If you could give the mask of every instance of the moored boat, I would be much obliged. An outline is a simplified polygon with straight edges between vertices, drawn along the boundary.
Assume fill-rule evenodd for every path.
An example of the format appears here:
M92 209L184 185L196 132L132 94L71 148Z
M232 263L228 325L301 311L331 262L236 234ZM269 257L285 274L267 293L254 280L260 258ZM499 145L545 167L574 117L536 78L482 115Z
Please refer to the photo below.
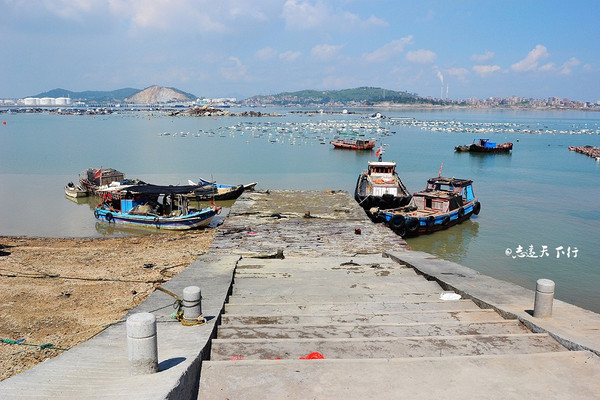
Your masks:
M438 176L427 181L426 188L422 191L414 193L410 205L401 208L378 211L377 216L381 219L394 231L401 236L406 237L443 230L469 219L473 215L478 215L482 206L474 194L471 180L444 177Z
M354 198L370 217L374 217L373 208L384 209L391 209L401 207L409 203L411 199L411 195L401 180L396 170L396 163L392 161L380 161L369 161L367 170L362 172L358 178L355 189Z
M80 185L76 185L72 182L69 182L65 187L65 194L70 197L73 198L77 198L84 197L88 196L88 192L81 187Z
M94 215L100 222L112 223L131 226L144 227L171 230L188 230L207 226L215 215L220 212L221 207L213 206L198 210L189 207L189 202L186 195L194 188L189 186L164 186L146 184L134 186L129 186L120 193L119 198L115 198L108 194L104 197L104 201L95 208Z
M488 139L475 139L471 145L455 146L455 151L460 152L466 152L493 153L501 153L510 152L513 147L513 142L499 143L492 142Z
M257 183L256 181L246 185L241 184L237 185L232 185L220 184L200 178L197 184L190 180L187 182L191 185L196 185L196 188L188 194L188 197L192 198L198 201L223 200L235 200L246 190L253 190Z
M375 140L356 139L352 139L347 138L343 139L339 139L329 142L336 148L356 150L372 150L375 146Z

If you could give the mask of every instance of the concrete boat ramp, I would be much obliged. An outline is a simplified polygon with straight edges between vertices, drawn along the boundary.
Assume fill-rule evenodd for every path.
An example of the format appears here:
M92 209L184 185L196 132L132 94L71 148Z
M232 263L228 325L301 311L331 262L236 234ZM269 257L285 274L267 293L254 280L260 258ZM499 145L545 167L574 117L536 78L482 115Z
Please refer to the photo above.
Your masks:
M186 286L200 286L202 293L202 310L208 321L203 325L185 326L171 319L173 299L158 290L130 314L151 311L157 318L159 373L129 376L124 323L116 324L95 337L60 356L0 383L0 399L24 398L229 399L413 399L445 398L517 399L526 398L573 399L600 399L600 315L555 300L552 318L533 318L532 314L534 291L487 277L467 268L423 253L407 251L405 242L382 225L372 224L346 192L269 192L246 193L236 202L218 234L210 253L201 257L164 287L180 295Z

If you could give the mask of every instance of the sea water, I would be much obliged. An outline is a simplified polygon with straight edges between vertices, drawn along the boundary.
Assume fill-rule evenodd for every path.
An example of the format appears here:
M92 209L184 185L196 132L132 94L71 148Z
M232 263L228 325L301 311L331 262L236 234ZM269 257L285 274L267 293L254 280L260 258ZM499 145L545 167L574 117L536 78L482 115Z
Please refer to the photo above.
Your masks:
M374 157L374 152L359 152L334 149L329 143L339 133L349 133L376 140L384 149L383 159L397 162L399 175L412 193L424 188L426 180L439 174L473 180L475 193L483 204L480 215L447 230L407 240L411 248L462 264L486 274L533 289L538 278L547 278L556 281L556 297L600 313L600 226L600 162L569 150L567 146L600 145L600 115L592 112L561 111L465 110L358 110L354 113L312 113L265 109L281 116L253 117L174 117L152 112L122 112L109 115L55 115L47 113L0 114L0 160L0 235L19 235L57 237L92 237L137 233L108 228L94 219L93 208L99 200L95 197L74 201L64 195L64 185L70 181L77 182L79 173L88 168L110 167L124 172L126 176L158 184L183 184L201 177L229 184L259 182L257 189L353 190L358 175ZM454 152L454 146L472 143L474 138L488 138L498 143L510 141L515 144L510 154L475 154ZM386 118L372 118L378 111Z

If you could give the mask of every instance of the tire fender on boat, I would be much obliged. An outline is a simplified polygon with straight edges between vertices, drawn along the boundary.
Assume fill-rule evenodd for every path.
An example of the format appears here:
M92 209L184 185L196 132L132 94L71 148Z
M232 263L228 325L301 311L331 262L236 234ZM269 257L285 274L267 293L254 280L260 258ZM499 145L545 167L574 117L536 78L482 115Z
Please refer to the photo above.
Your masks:
M443 217L442 224L443 226L447 226L448 225L450 221L450 217L447 215Z
M405 223L405 219L404 216L400 215L395 215L391 218L390 223L391 227L395 230L400 230L398 229L404 228Z
M155 217L153 222L154 222L155 225L157 229L160 229L160 221L159 217Z
M465 213L464 209L462 206L458 211L458 218L460 219L464 217Z
M418 218L407 218L405 223L406 229L408 233L415 233L418 229L420 225L420 222Z
M95 209L94 212L94 217L97 219L99 219L99 213L97 209Z
M473 208L473 214L477 215L479 214L481 209L481 205L478 201L474 203Z
M431 216L429 216L426 221L427 228L428 227L432 228L435 224L435 217Z
M112 213L109 212L105 214L105 218L108 223L109 221L109 223L113 221L114 217L113 217Z

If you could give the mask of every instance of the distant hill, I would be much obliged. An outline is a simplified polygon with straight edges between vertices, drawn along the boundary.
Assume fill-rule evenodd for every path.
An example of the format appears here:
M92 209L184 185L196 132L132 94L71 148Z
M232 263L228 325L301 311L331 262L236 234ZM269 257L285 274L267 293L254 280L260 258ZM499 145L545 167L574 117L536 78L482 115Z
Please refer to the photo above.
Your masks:
M184 92L174 88L167 88L154 85L136 93L129 97L125 98L126 102L149 104L167 103L171 102L194 101L197 97L192 94Z
M125 88L112 91L88 91L76 92L64 89L58 88L30 97L36 97L40 98L45 97L51 97L55 98L62 97L68 97L76 101L84 101L91 102L89 101L104 102L121 102L126 98L131 96L140 91L140 89L130 88Z
M294 92L286 92L274 95L267 95L255 96L245 100L244 103L249 104L297 105L317 105L334 104L334 103L347 105L359 103L362 105L373 105L381 103L420 104L437 104L442 103L438 100L422 97L407 92L390 90L381 88L369 87L360 87L360 88L337 90L320 91L316 90L306 90Z
M58 88L29 97L38 97L36 98L49 97L55 98L62 97L68 97L75 101L96 102L101 103L114 102L118 103L125 102L137 102L147 104L152 104L163 103L173 101L183 101L194 100L198 97L174 88L165 88L155 85L143 90L132 88L126 88L109 91L88 91L76 92L60 88Z

